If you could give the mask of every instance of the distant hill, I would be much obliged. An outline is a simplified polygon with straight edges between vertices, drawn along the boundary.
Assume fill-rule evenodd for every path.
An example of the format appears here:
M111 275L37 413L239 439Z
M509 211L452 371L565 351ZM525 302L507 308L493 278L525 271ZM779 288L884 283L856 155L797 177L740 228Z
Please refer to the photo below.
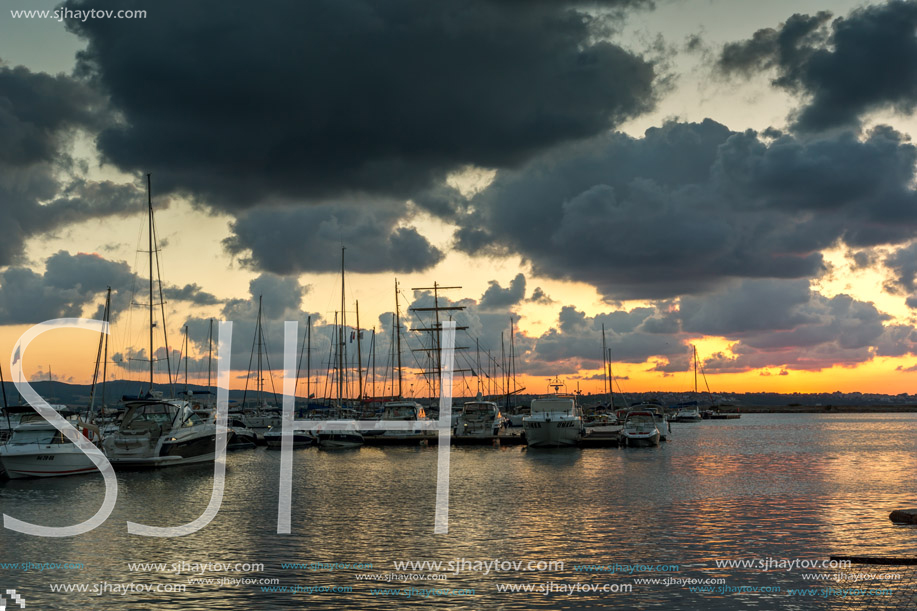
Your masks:
M34 381L29 384L38 394L51 404L61 404L77 408L89 406L91 385L71 384L55 381ZM118 405L123 395L136 395L146 390L146 385L136 381L120 380L106 382L105 391L105 400L108 405ZM4 385L8 404L16 404L23 402L13 383L7 381ZM232 390L229 395L230 403L238 402L242 400L244 392L240 390ZM164 397L171 397L170 388L166 385L155 385L154 390L161 391ZM208 387L201 385L188 385L188 391L206 392ZM183 384L174 385L174 391L177 396L185 389ZM283 397L277 395L278 406ZM268 402L274 402L269 393ZM253 393L249 391L249 398L254 397ZM101 400L101 393L97 398L97 402ZM297 397L304 401L306 397ZM217 392L214 386L212 392Z
M896 395L887 395L871 393L834 393L789 394L771 393L714 393L715 400L720 405L751 406L826 407L830 406L897 405L917 405L917 395L900 394ZM50 403L67 405L76 408L88 406L91 386L53 381L36 381L29 384ZM686 401L697 400L702 404L709 404L711 395L704 393L646 392L648 393L625 393L627 405L652 400L665 405L671 405ZM105 393L106 402L111 406L119 403L123 395L136 395L145 390L145 385L137 381L118 380L107 382ZM580 397L580 403L587 406L607 402L607 394L584 394ZM18 393L11 381L4 384L8 403L13 404L20 402ZM520 395L510 400L512 405L527 405L535 395ZM231 390L230 403L242 402L243 390ZM155 389L161 391L166 398L172 395L167 385L156 385ZM208 387L201 385L188 385L191 391L206 392ZM176 384L174 388L176 394L180 394L184 388L183 384ZM623 403L622 395L615 393L615 404ZM502 397L495 400L502 406L505 401ZM459 403L466 400L457 396L454 401ZM305 396L297 396L297 401L306 401ZM282 398L279 393L275 403L280 404ZM268 401L273 403L274 399L268 393ZM249 399L254 394L249 390ZM427 402L421 397L422 404Z

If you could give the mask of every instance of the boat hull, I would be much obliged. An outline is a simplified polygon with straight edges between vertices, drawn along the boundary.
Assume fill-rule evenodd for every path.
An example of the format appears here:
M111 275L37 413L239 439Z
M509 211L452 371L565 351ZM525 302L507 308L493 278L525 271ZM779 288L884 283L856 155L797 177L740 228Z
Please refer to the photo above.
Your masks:
M293 449L298 449L310 447L314 442L313 437L306 432L294 431L292 437ZM282 449L283 436L282 433L276 433L274 434L268 433L263 436L266 444L269 449Z
M6 471L8 477L12 479L46 477L58 477L99 471L88 455L75 449L67 452L54 452L53 450L37 448L33 451L28 451L13 453L4 452L0 457L3 467Z
M525 419L523 425L527 446L532 447L567 447L576 446L581 438L583 430L581 420L577 418L558 420Z
M643 433L637 434L622 432L621 438L624 445L630 447L651 447L659 445L660 437L659 432L655 431L654 433Z
M318 444L321 448L328 449L338 449L357 448L362 446L364 442L362 435L351 433L325 432L320 432L318 435Z
M194 434L172 440L158 440L154 442L147 437L135 437L115 436L106 441L104 445L106 454L115 468L151 468L213 462L215 458L216 434L210 434Z

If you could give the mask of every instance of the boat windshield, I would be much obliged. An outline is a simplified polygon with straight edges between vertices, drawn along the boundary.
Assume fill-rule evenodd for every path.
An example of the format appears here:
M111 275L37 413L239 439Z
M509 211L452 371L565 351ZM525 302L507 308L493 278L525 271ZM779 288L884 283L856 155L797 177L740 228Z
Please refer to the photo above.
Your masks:
M418 408L414 406L387 406L385 409L384 419L414 419L423 416L418 416Z
M151 404L133 408L129 414L125 416L123 424L128 425L135 422L142 421L146 421L168 426L172 424L175 414L175 406L164 404Z
M544 413L560 413L573 414L575 409L573 399L537 399L532 401L531 406L531 414Z
M39 429L35 430L18 430L14 432L12 437L8 443L11 445L17 445L36 444L45 445L69 443L69 441L65 438L61 432L54 429Z

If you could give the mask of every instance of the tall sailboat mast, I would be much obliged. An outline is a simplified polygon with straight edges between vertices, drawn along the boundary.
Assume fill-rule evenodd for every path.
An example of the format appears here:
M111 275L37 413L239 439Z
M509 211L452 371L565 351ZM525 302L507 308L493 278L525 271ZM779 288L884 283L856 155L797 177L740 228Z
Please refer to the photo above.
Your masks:
M97 356L90 393L88 414L91 418L95 408L95 403L97 396L97 390L100 366L104 369L103 359L107 360L107 341L108 335L101 332L97 352ZM110 313L111 287L108 287L103 315L103 322L109 322ZM104 409L104 392L103 394L103 411ZM103 347L105 352L103 357ZM103 386L104 384L104 374L103 376Z
M398 398L403 398L402 379L401 345L400 339L401 337L400 330L400 318L399 305L398 284L397 277L395 280L395 298L396 302L395 319L395 330L396 342L397 362L398 384Z
M210 391L211 384L212 366L212 347L213 325L213 318L210 319L208 342L208 385L207 383L208 390L208 394Z
M263 385L263 371L262 356L263 346L262 323L262 305L263 295L259 295L259 304L257 326L256 334L258 345L257 370L257 389L258 393L259 409L264 406Z
M187 324L185 325L184 350L185 362L184 391L187 396L188 390L188 360L189 356L188 352L189 348L189 328Z
M344 340L345 316L344 312L345 308L345 274L344 259L346 247L342 246L341 253L341 311L340 326L338 330L338 409L342 409L343 403L344 350L345 345Z
M609 387L608 368L607 351L606 344L605 327L603 322L602 327L602 340L603 362L603 376L606 394L608 394L610 399Z
M359 317L359 302L356 300L356 330L357 352L358 376L358 389L357 396L358 400L362 400L363 396L362 358L361 357L361 336Z
M154 327L155 323L154 319L155 315L154 302L153 260L154 256L153 221L153 212L151 196L151 174L147 173L148 193L148 225L149 267L149 323L150 369L149 392L152 393L154 380Z
M311 320L311 316L309 314L307 324L307 396L306 407L309 408L309 401L311 398L311 390L310 392L311 384L311 333L312 329Z

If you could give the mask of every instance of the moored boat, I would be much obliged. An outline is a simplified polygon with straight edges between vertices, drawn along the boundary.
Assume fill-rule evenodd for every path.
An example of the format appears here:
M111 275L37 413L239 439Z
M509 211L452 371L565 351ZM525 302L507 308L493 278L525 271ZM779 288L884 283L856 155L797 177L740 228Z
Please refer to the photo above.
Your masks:
M283 440L283 432L282 427L272 428L262 435L269 449L281 449ZM308 431L294 430L292 433L293 449L299 449L309 447L315 442L314 438Z
M484 400L480 392L474 401L465 402L459 414L454 417L454 435L458 437L484 437L497 436L505 428L506 424L499 408L495 402Z
M36 477L57 477L94 472L98 470L90 457L65 435L37 413L23 414L8 442L0 447L0 461L10 479ZM98 443L99 429L93 425L80 422L74 424L83 436L86 443Z
M343 430L333 430L329 431L319 431L317 435L319 447L325 449L337 449L356 448L362 446L364 442L363 435L358 431L353 430L349 431Z
M660 433L657 427L656 415L652 412L647 410L632 410L627 414L621 434L622 443L626 446L655 446L659 444L660 438Z
M118 430L103 440L102 446L113 467L158 467L214 461L215 455L217 428L215 423L205 421L195 412L187 401L167 400L152 395L145 398L131 400L125 403L126 410ZM230 431L226 442L232 443Z
M532 400L530 406L530 415L523 418L523 427L527 445L531 447L563 447L576 446L584 434L585 430L581 409L576 405L575 396L556 392L562 384L558 379L550 384L555 389L555 394Z

